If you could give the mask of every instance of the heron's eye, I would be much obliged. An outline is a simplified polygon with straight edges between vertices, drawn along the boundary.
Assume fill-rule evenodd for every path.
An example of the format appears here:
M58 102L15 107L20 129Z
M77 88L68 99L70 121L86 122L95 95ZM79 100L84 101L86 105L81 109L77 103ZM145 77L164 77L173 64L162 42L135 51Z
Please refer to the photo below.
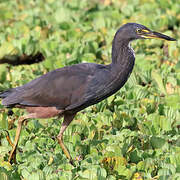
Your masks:
M141 34L142 33L142 29L136 29L137 34Z

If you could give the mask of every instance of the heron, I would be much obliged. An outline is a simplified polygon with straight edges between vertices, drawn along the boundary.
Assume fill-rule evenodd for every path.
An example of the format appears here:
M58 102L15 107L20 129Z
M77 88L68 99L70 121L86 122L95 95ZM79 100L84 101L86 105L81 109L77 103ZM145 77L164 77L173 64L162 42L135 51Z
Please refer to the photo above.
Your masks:
M22 127L23 121L34 118L41 118L64 117L57 139L60 146L63 152L71 164L74 164L73 160L68 150L63 141L63 133L72 121L77 113L82 110L101 101L115 93L126 83L133 69L135 62L135 54L130 44L132 40L143 39L159 39L171 41L175 41L177 40L161 33L153 31L143 25L135 23L127 23L120 27L115 34L112 44L112 62L107 65L92 63L82 63L64 67L49 72L35 79L24 85L18 87L12 88L0 93L0 98L2 99L2 103L5 107L25 109L28 113L26 115L19 117L16 132L14 143L11 143L12 147L8 160L11 164L15 156Z

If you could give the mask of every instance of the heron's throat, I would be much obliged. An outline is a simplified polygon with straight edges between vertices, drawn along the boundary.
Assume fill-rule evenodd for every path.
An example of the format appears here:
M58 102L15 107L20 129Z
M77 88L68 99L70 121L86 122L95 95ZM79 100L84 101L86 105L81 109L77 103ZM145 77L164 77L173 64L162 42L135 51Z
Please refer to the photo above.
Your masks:
M127 62L135 59L135 55L134 51L131 46L130 41L122 41L124 40L120 41L115 40L113 41L112 50L112 64L123 64Z

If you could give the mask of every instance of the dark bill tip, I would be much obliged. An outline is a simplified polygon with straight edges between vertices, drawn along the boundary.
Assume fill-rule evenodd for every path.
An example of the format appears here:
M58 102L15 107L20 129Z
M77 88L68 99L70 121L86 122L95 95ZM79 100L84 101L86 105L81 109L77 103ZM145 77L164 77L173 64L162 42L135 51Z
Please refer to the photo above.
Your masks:
M175 41L177 40L166 35L156 32L152 32L152 36L155 38L163 39L166 40L171 41Z

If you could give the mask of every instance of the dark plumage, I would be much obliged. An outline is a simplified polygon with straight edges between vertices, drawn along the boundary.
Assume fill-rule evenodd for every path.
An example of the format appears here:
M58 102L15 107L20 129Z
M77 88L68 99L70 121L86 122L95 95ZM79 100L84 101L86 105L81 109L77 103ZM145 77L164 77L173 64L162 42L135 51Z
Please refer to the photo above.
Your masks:
M9 158L9 162L12 159L16 149L21 129L22 123L25 119L32 118L47 118L59 115L64 115L64 120L60 132L58 136L58 140L65 154L69 159L72 164L72 159L62 140L63 133L73 119L77 112L89 106L97 103L118 91L126 82L133 68L135 60L134 52L130 46L130 42L135 39L156 38L164 39L174 41L174 39L156 32L154 32L142 25L133 23L124 24L116 33L112 45L112 63L108 65L103 65L91 63L86 63L74 65L55 70L48 73L22 86L10 89L0 94L0 97L3 98L2 104L8 107L18 107L25 108L30 114L24 118L20 118L17 129L15 144Z

